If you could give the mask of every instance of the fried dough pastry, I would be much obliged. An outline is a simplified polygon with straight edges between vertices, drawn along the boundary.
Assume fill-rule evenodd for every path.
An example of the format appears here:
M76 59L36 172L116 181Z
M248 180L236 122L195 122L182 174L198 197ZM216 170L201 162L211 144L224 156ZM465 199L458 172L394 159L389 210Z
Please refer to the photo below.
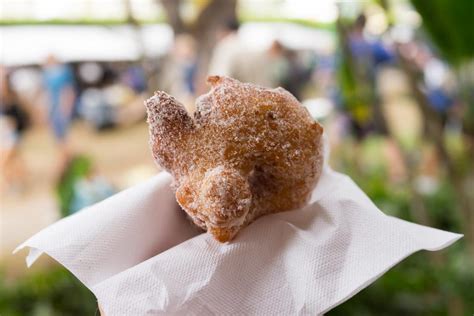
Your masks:
M269 89L220 76L210 76L207 81L212 87L210 91L196 100L196 111L193 119L178 101L164 92L156 92L146 103L150 133L150 144L153 155L158 164L173 175L177 201L197 225L210 233L220 242L228 242L243 228L259 217L267 214L291 210L301 207L306 203L321 174L323 156L322 149L322 127L312 119L306 109L288 92L281 88Z

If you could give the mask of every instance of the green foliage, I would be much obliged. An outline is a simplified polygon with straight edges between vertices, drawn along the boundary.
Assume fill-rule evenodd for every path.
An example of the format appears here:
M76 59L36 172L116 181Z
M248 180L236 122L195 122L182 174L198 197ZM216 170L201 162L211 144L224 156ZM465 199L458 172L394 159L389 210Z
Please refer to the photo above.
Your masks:
M443 255L441 265L436 265L430 253L422 252L412 255L399 264L370 286L351 299L327 313L327 315L451 315L462 314L459 306L464 305L464 312L474 311L474 295L472 289L474 282L473 274L466 270L473 265L468 263L462 252L463 245L460 243L442 251L441 255ZM465 265L465 269L460 269L459 265Z
M69 272L61 267L56 267L51 270L38 272L33 273L11 282L7 282L0 272L0 315L5 316L23 316L27 315L38 316L58 316L95 315L97 310L97 303L93 294L86 288Z
M353 119L359 123L365 123L369 121L372 114L372 110L371 106L374 104L375 98L373 91L374 88L367 71L369 70L359 61L355 60L350 52L348 34L349 31L348 22L338 21L338 28L339 50L338 58L337 77L339 83L342 103L344 107L351 115Z
M351 299L327 313L329 315L461 315L474 310L474 266L468 257L463 239L447 249L436 253L423 251L411 256L396 266L374 283ZM411 204L410 185L405 183L395 184L389 182L385 172L377 168L365 168L363 172L356 172L356 168L351 168L349 172L354 180L385 213L411 221L415 221ZM460 231L461 223L460 214L454 191L451 184L445 179L432 194L423 196L424 202L429 213L429 218L433 226L442 229L454 231Z
M74 189L74 185L76 181L88 174L91 170L92 164L90 159L86 157L82 156L78 156L73 158L70 162L56 188L60 205L60 208L62 216L66 216L69 215L70 207L73 199Z
M433 0L429 1L419 0L411 0L414 6L422 17L424 27L442 56L444 56L456 69L458 80L459 97L462 99L465 107L463 117L463 131L471 137L474 137L474 83L472 77L468 73L472 71L474 56L474 30L473 26L474 14L474 1L468 0L458 0L454 1L444 0Z
M458 0L454 1L444 0L433 0L429 1L421 0L412 0L412 2L418 12L422 17L423 21L423 25L438 48L441 54L454 65L458 65L474 57L474 33L472 24L474 19L474 1L468 0Z
M339 81L346 106L351 107L351 100L355 100L357 93L357 85L356 80L349 64L347 58L345 58L341 55L339 59L338 76Z
M70 25L74 26L87 25L94 25L117 26L129 24L126 19L79 19L75 20L59 19L39 20L25 19L27 20L14 19L8 20L4 19L0 21L0 26L38 25ZM334 31L335 29L333 23L328 23L316 22L312 20L299 19L295 18L255 16L249 13L239 15L239 20L243 23L252 22L275 23L293 23L321 30ZM166 20L164 16L159 16L158 18L145 20L139 20L139 24L151 24L166 23Z

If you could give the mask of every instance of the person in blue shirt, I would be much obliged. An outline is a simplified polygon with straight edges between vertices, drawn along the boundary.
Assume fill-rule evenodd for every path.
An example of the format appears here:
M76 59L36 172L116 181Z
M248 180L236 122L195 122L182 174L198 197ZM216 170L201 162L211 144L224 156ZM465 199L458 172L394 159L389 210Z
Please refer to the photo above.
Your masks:
M72 69L68 66L59 62L54 55L48 56L43 68L43 76L45 92L46 92L48 108L47 108L49 124L61 151L61 157L60 168L62 171L69 159L69 156L66 139L72 117L76 96L74 75Z

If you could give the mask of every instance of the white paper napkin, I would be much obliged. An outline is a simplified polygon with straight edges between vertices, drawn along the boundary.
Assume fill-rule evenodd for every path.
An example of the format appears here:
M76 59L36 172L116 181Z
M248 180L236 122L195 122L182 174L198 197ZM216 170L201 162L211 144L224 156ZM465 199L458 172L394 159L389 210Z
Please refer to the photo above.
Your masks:
M169 186L171 179L167 173L161 173L148 181L124 191L100 203L53 224L32 237L17 248L30 247L30 252L27 261L30 266L43 251L51 256L77 276L96 296L106 315L312 315L324 313L356 294L410 254L422 249L434 251L448 246L459 239L461 235L414 224L383 214L349 177L332 171L326 166L321 179L311 198L309 205L303 209L262 217L241 232L232 243L220 244L211 237L196 230L178 207Z

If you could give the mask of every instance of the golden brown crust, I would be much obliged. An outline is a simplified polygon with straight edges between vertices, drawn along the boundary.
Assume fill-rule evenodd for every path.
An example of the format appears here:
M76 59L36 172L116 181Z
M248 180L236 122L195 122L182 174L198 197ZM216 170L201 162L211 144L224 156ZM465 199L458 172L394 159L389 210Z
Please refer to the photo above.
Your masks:
M210 92L198 98L194 118L190 117L176 100L163 92L158 92L146 102L150 127L150 141L153 154L158 163L173 175L175 180L177 201L197 225L211 233L218 241L225 242L231 240L240 229L262 215L299 208L306 203L320 175L322 166L322 127L310 117L306 109L288 92L282 88L268 89L221 76L212 76L207 79L212 88Z

